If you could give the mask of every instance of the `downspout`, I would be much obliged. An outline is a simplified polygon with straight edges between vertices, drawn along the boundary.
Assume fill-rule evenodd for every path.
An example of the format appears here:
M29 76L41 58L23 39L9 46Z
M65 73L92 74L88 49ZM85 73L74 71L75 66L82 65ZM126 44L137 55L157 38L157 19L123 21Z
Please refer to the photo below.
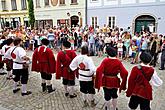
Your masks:
M87 9L88 5L87 7L88 3L87 5L87 0L85 0L85 27L87 24Z

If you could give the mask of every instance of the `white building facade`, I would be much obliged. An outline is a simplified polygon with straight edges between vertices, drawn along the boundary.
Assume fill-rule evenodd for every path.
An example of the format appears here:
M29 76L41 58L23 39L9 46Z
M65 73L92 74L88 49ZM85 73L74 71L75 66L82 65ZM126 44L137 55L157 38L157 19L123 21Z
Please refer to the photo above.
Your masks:
M87 0L34 0L35 16L36 21L36 25L40 28L43 28L57 26L74 26L78 25L80 26L84 26L86 21L85 20L85 1Z
M123 28L125 28L125 29L129 27L131 28L133 33L135 32L139 32L142 30L148 30L152 32L156 32L164 34L165 32L164 25L165 27L165 16L164 12L165 8L165 0L88 0L87 11L87 17L88 25L92 25L94 27L98 26L103 27L104 24L109 25L109 27L114 28L115 26Z

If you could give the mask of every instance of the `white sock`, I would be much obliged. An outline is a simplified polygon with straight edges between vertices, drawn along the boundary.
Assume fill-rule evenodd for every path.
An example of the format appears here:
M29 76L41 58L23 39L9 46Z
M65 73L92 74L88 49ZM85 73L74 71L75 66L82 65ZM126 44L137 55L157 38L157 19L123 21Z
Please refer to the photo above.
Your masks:
M105 101L105 108L106 106L108 110L110 110L110 101Z
M86 101L88 100L87 95L87 94L82 93L83 99L83 101L87 100Z
M68 89L67 85L64 85L65 93L68 93Z
M72 95L74 94L74 86L70 86L70 92L69 90L71 96Z
M51 80L46 80L46 84L49 85L51 85Z
M92 101L94 100L94 94L89 94L89 98L91 102Z
M42 79L42 83L46 83L46 80L44 79Z
M12 75L11 72L12 71L7 71L7 77L10 77Z
M117 104L117 99L112 99L113 110L116 110Z
M22 84L22 93L27 93L27 84Z
M16 90L17 88L17 82L14 82L13 86L13 90Z

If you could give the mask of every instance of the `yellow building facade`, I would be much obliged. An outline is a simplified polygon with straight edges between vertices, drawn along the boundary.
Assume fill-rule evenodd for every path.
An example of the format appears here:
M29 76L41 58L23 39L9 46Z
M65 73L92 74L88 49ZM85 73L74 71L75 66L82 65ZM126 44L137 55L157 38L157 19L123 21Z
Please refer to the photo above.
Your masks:
M57 26L78 26L85 26L86 22L86 11L85 13L86 5L86 0L33 0L34 5L34 9L36 22L37 27L42 28Z
M27 8L28 4L27 0L1 0L0 3L0 20L1 28L7 27L11 27L16 28L22 25L27 26L28 26L28 12Z

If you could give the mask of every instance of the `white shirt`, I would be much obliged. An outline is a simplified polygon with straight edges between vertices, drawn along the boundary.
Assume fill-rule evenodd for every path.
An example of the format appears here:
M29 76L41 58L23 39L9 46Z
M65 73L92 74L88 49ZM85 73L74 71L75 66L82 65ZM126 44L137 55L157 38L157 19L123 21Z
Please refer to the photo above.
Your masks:
M8 48L10 48L10 46L4 45L2 48L2 54L5 55L7 47ZM12 59L9 57L2 57L2 61L4 58Z
M89 71L87 71L79 70L79 80L82 81L92 81L92 77L92 75L96 72L96 68L93 62L92 58L91 58L86 55L79 55L75 57L72 61L70 65L70 69L72 70L76 70L79 66L80 63L83 63L85 65L85 69L89 69ZM84 77L86 76L91 76L91 77ZM85 76L81 76L84 75L85 75Z
M118 52L121 51L119 52L123 51L123 43L119 43L117 44Z
M157 74L156 70L154 70L154 73L152 77L151 76L151 81L152 85L157 87L162 85L163 83L163 82L159 77ZM141 66L151 67L148 65L144 65L146 64L141 63Z
M22 63L27 61L25 61L22 59L25 55L26 57L26 51L21 47L16 47L16 49L15 47L15 46L11 47L5 54L5 58L8 57L9 57L13 59L13 69L23 69L23 65L21 64L14 63L17 62ZM11 56L11 54L12 50L15 55L16 55L16 57L14 60ZM14 51L13 51L14 47L15 48L15 49Z

